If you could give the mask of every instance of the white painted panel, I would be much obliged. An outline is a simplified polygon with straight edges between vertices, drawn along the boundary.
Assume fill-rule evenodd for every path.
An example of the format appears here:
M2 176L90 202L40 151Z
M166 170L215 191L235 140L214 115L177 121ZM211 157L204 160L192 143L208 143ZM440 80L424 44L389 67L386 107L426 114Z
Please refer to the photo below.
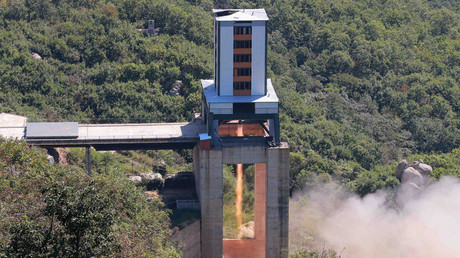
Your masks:
M278 103L274 102L263 102L259 103L255 103L255 108L278 108Z
M231 108L221 109L222 114L233 114L233 107Z
M16 138L20 139L24 137L25 127L3 127L5 128L0 128L0 136L4 137L5 138Z
M256 114L276 114L278 113L278 109L264 108L256 108L255 111Z
M220 96L233 96L233 22L220 22L220 61L221 59L220 68L220 75L219 79L220 91Z
M211 111L213 114L231 114L233 113L233 109L231 108L215 108L211 109Z
M256 114L266 114L268 113L268 109L264 108L256 108L255 111Z
M231 103L212 103L211 106L211 108L232 108L233 106L233 104Z
M265 95L265 43L266 39L265 26L265 22L262 21L252 22L252 67L251 95Z

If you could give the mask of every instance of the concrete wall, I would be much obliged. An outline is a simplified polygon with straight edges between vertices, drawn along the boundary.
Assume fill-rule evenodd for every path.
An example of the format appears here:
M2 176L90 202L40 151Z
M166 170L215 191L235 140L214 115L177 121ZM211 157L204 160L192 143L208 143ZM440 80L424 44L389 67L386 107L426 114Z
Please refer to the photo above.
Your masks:
M233 114L233 103L210 103L210 112L214 113L215 114Z
M218 87L220 87L220 96L233 96L233 34L233 22L219 22L220 30L220 47L219 51L220 59L220 66Z
M194 156L195 180L201 181L197 190L201 205L201 249L202 257L222 257L223 218L223 210L222 212L223 202L222 151L214 149L208 150L200 150L198 144L194 149Z
M259 103L255 103L255 113L258 114L269 114L278 113L278 103L276 102L257 102Z
M287 143L281 143L281 147L269 148L267 150L267 214L266 221L267 225L266 238L266 243L267 247L266 251L267 257L288 257L288 233L289 211L289 148Z
M243 146L239 147L222 147L223 160L223 164L247 164L266 163L267 147L263 146Z
M194 150L194 167L197 184L197 191L200 199L202 220L201 227L201 247L202 257L208 258L221 258L224 250L243 250L239 252L227 251L227 255L239 257L288 257L288 251L289 166L289 146L283 142L281 146L271 148L262 146L226 147L220 149L202 150L197 146ZM255 188L256 205L255 210L256 219L255 226L255 239L247 240L223 240L223 221L222 164L252 164L256 163ZM259 247L263 247L265 241L265 251L260 251ZM242 253L249 255L242 256Z
M0 136L4 137L5 138L15 138L22 139L25 135L25 127L3 127L1 128L0 129Z
M267 197L266 199L267 191L267 164L263 163L255 164L255 173L254 192L255 202L254 213L256 218L255 223L255 239L263 241L263 254L265 257L265 251L266 229L266 205Z
M200 228L200 221L198 220L187 226L181 230L176 232L172 235L170 239L174 241L179 242L182 247L182 258L201 258Z
M252 21L252 62L251 66L252 70L251 87L251 95L265 95L266 71L265 72L266 65L265 67L266 40L265 21Z

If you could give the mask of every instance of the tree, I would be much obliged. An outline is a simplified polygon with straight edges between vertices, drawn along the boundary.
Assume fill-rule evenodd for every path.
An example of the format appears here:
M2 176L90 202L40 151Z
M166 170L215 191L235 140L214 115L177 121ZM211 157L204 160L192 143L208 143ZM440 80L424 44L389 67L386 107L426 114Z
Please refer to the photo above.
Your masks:
M147 201L143 193L120 172L113 172L95 175L90 179L83 170L75 168L67 169L50 164L46 160L44 153L34 148L29 148L25 142L7 141L0 140L0 179L0 204L2 208L0 212L0 256L17 257L78 257L101 256L130 257L138 256L157 257L179 257L179 253L175 246L168 241L169 231L169 221L168 214L159 200Z

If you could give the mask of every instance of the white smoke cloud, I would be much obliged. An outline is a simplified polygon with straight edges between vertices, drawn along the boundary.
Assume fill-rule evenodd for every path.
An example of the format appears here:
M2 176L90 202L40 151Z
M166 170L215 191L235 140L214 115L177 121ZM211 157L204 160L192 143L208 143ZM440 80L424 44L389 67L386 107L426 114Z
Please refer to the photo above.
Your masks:
M291 202L290 223L291 250L303 247L322 249L332 248L344 257L460 257L460 183L457 179L450 177L444 177L439 181L431 184L422 192L405 185L399 189L396 195L395 202L388 201L392 196L391 192L381 191L368 195L363 198L345 193L336 186L328 185L307 193L295 196Z

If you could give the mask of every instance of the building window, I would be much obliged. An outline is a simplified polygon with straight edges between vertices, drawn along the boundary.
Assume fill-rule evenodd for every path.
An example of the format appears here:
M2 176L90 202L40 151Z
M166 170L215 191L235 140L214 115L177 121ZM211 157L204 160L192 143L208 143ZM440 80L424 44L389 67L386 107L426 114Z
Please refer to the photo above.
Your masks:
M251 48L252 46L252 42L250 40L238 41L235 40L234 43L234 48L238 49L239 48Z
M251 62L251 54L235 54L234 57L234 62Z
M233 85L233 89L236 90L251 90L251 82L234 82Z
M243 26L245 27L240 26L236 26L235 28L234 26L234 35L248 35L252 34L252 27L250 26Z
M235 68L234 71L234 76L251 76L251 68Z

